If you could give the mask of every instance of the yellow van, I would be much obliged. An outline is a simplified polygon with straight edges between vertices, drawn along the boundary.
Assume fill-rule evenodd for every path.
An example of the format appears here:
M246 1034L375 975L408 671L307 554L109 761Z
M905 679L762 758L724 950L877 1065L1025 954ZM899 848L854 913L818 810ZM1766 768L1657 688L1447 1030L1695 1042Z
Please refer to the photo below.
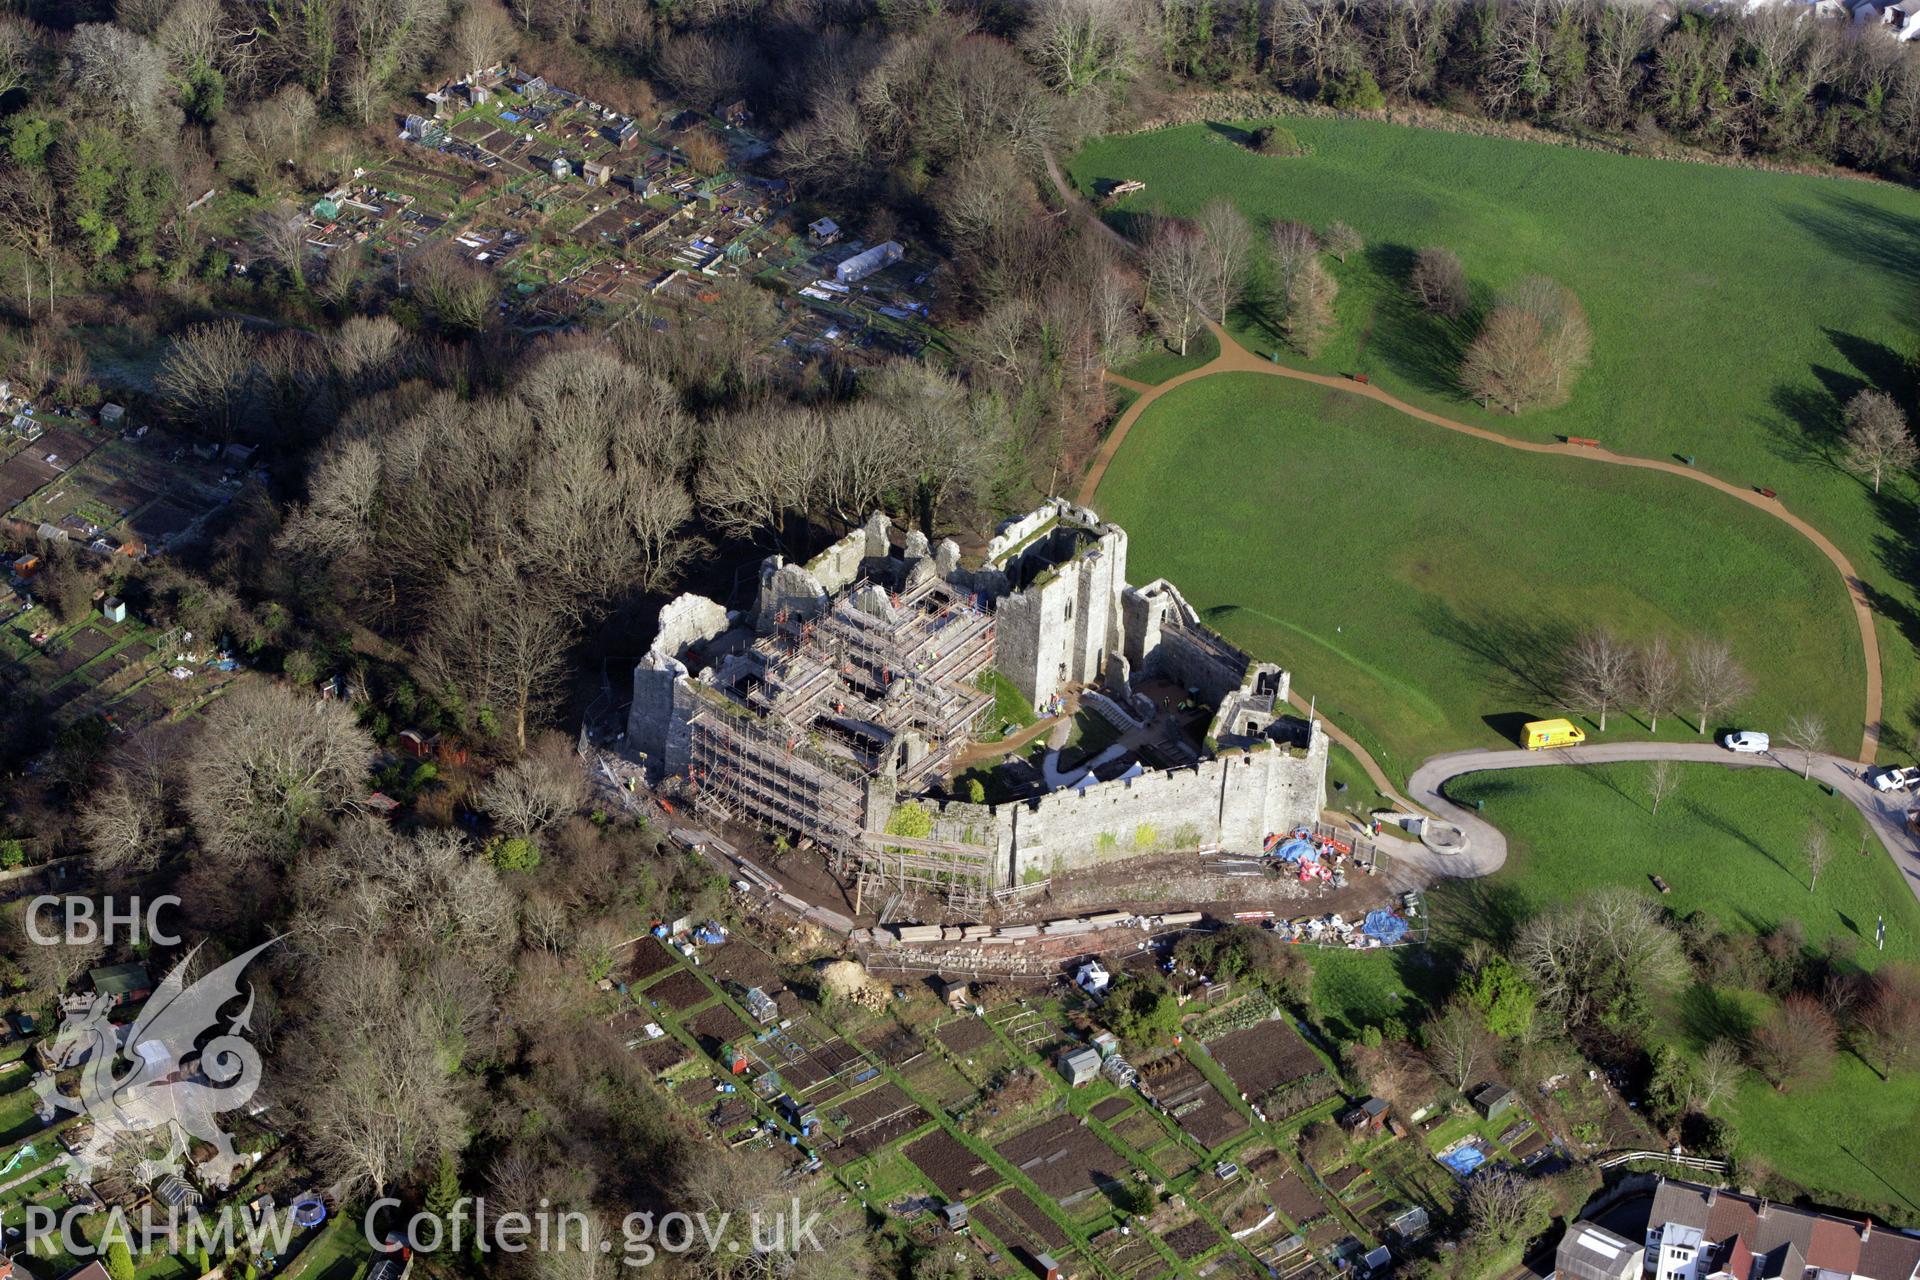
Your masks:
M1574 745L1584 742L1585 735L1581 729L1566 719L1553 719L1525 723L1525 746L1530 750L1536 750Z

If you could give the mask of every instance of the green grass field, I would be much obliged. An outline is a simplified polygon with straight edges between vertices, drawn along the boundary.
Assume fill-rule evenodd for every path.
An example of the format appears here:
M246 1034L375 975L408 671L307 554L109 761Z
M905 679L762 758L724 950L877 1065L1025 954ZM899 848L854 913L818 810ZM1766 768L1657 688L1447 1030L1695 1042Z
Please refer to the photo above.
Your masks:
M1273 218L1353 224L1369 248L1337 269L1343 332L1313 368L1363 371L1400 397L1531 439L1570 434L1602 439L1612 449L1655 457L1694 455L1699 466L1741 484L1769 487L1841 545L1879 598L1888 723L1911 732L1920 680L1912 643L1920 637L1920 564L1903 532L1920 523L1914 484L1901 478L1880 498L1836 465L1837 406L1862 385L1881 385L1912 404L1912 373L1903 363L1920 345L1920 193L1881 184L1692 165L1360 121L1288 120L1313 153L1289 160L1258 156L1236 142L1233 129L1203 125L1093 141L1069 166L1083 191L1120 177L1146 181L1146 190L1109 206L1105 215L1126 230L1138 212L1192 213L1215 196L1234 198L1262 229ZM1578 292L1593 322L1595 359L1564 408L1514 417L1484 414L1452 385L1461 337L1405 304L1402 284L1414 250L1437 243L1461 255L1480 300L1523 274L1549 274ZM1258 301L1233 318L1236 331L1259 352L1277 346ZM1355 498L1387 496L1368 458L1353 465L1346 492ZM1527 500L1515 454L1486 464L1511 476L1506 502ZM1328 569L1367 589L1371 567L1350 561ZM1135 554L1152 554L1151 538L1136 530ZM1839 682L1852 694L1858 664L1850 664ZM1440 566L1438 576L1452 586L1464 576ZM1309 624L1300 610L1281 608L1288 621ZM1747 599L1780 602L1786 591ZM1237 533L1224 515L1210 523Z
M1644 892L1681 916L1703 909L1727 927L1764 930L1786 918L1798 919L1814 946L1838 937L1852 941L1860 964L1920 960L1920 905L1877 841L1860 850L1863 821L1851 805L1784 771L1685 764L1677 791L1652 816L1644 792L1645 764L1515 770L1467 776L1448 787L1454 799L1485 802L1484 816L1509 836L1509 861L1487 881L1450 883L1433 892L1437 921L1498 931L1555 902L1604 885L1623 885ZM1920 1072L1884 1080L1852 1053L1843 1051L1826 1083L1782 1095L1753 1075L1721 1110L1737 1127L1740 1153L1817 1192L1843 1194L1920 1211L1920 1164L1887 1156L1920 1144ZM1662 1024L1682 1050L1697 1055L1714 1036L1757 1026L1770 1004L1762 994L1693 988ZM1835 851L1814 892L1808 890L1803 837L1815 820L1829 830ZM1884 915L1888 927L1885 956L1873 949L1875 921ZM1653 873L1663 876L1673 891L1663 897L1650 884Z
M1225 374L1179 387L1146 410L1113 460L1097 499L1101 513L1129 529L1132 580L1169 577L1212 624L1259 656L1287 665L1302 689L1400 779L1429 754L1472 746L1513 745L1519 723L1557 710L1541 689L1555 656L1582 626L1604 624L1629 637L1709 635L1728 638L1759 686L1740 718L1764 728L1809 705L1826 715L1836 749L1857 746L1865 677L1840 578L1812 545L1762 512L1679 478L1519 452L1422 424L1365 399L1253 374ZM1633 717L1615 713L1605 739L1647 737ZM1689 736L1693 730L1672 717L1659 724L1661 736Z
M1158 339L1143 353L1125 365L1116 368L1113 372L1137 382L1158 384L1190 370L1201 367L1220 355L1220 344L1211 331L1203 330L1190 339L1185 356Z
M1468 775L1447 785L1451 799L1485 802L1481 815L1509 838L1509 859L1500 872L1480 882L1453 882L1434 890L1437 903L1467 899L1484 922L1520 918L1594 888L1620 884L1645 892L1680 917L1700 909L1727 927L1764 931L1785 918L1797 918L1814 946L1834 937L1852 938L1865 965L1881 959L1873 949L1874 921L1884 915L1887 925L1886 959L1920 961L1920 905L1881 845L1870 839L1861 855L1864 821L1852 805L1789 772L1773 768L1731 769L1709 764L1678 765L1679 786L1652 815L1645 790L1649 765L1635 763L1519 769ZM1817 822L1828 831L1834 855L1810 893L1803 847L1808 827ZM1658 873L1672 892L1660 896L1649 878Z

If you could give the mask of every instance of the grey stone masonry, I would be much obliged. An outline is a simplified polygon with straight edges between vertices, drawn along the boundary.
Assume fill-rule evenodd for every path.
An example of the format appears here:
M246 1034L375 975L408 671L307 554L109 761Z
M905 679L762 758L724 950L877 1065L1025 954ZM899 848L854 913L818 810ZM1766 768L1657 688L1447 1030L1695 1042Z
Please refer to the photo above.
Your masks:
M1006 528L989 544L985 568L1005 572L1010 591L995 605L998 631L996 666L1003 675L1036 707L1071 685L1098 682L1110 653L1120 652L1124 628L1121 601L1125 588L1127 538L1124 529L1062 499L1054 499Z

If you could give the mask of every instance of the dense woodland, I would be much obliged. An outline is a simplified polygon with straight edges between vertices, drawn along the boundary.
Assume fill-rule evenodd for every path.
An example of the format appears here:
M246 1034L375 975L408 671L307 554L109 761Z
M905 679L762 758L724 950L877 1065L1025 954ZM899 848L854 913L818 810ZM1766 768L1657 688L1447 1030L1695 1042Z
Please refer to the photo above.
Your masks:
M464 0L125 0L121 4L27 1L0 18L0 359L16 390L85 409L111 392L188 439L257 444L266 470L211 538L170 559L104 571L82 552L54 548L38 595L56 616L78 616L109 590L155 620L226 638L265 674L197 719L113 745L96 725L52 733L29 689L8 696L0 742L9 777L3 831L37 858L83 853L101 888L178 891L194 928L231 952L282 930L258 1024L272 1057L295 1063L301 1157L351 1190L444 1195L450 1182L517 1205L547 1197L612 1214L678 1194L741 1207L773 1192L747 1163L687 1149L614 1034L586 1015L612 946L664 908L716 910L725 886L635 825L592 819L566 737L606 655L637 652L650 608L684 586L728 593L735 568L777 548L798 555L882 505L932 533L977 538L994 517L1068 485L1111 412L1099 372L1157 340L1179 348L1249 288L1270 289L1294 343L1310 353L1331 320L1338 229L1274 228L1261 273L1237 214L1157 227L1137 253L1063 215L1045 163L1090 133L1129 126L1193 89L1256 88L1356 112L1417 103L1637 146L1692 146L1721 157L1855 166L1900 179L1920 165L1920 60L1877 33L1767 13L1749 19L1603 3L1242 0ZM636 112L746 98L777 139L770 167L871 239L910 235L944 254L954 348L934 359L776 375L765 350L773 302L750 283L726 286L699 333L665 316L612 334L519 335L496 326L491 281L452 255L426 254L403 290L348 253L316 272L298 235L298 210L390 137L423 86L508 58ZM1462 1083L1495 1054L1546 1054L1534 1007L1593 1051L1645 1066L1646 1003L1693 965L1749 967L1799 1021L1754 1049L1789 1088L1810 1042L1910 1047L1916 1000L1904 976L1873 986L1766 946L1728 949L1710 921L1684 930L1599 900L1470 959L1461 991L1407 1055L1408 1025L1376 1027L1353 1048L1355 1075L1390 1099L1419 1071ZM1516 409L1561 395L1585 352L1577 301L1528 281L1484 357L1487 402ZM1704 1115L1723 1088L1666 1065L1664 1123L1714 1149ZM17 985L48 997L97 959L97 950L16 946ZM407 725L442 731L473 748L472 765L395 764L382 750ZM93 368L98 334L126 328L158 353L149 388ZM1412 285L1437 313L1461 306L1458 262L1432 258ZM1542 1204L1475 1206L1481 1232L1530 1235ZM358 811L370 776L413 808L397 829ZM853 1243L794 1267L858 1275L871 1260ZM351 695L312 714L311 687L334 675ZM1301 987L1277 964L1275 987L1297 1001Z

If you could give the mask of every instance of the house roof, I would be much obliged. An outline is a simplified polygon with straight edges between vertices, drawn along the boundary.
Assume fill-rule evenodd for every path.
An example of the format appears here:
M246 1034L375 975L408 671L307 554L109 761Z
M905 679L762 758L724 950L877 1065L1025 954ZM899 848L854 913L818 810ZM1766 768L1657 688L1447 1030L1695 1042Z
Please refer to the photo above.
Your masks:
M1920 1264L1920 1239L1852 1220L1682 1182L1663 1180L1656 1190L1650 1213L1650 1226L1672 1224L1700 1231L1706 1241L1719 1245L1738 1245L1765 1259L1761 1274L1799 1280L1806 1266L1872 1280L1911 1280Z
M97 1258L69 1274L62 1280L110 1280L110 1276L104 1265Z
M89 975L94 990L100 994L129 994L133 992L151 990L152 984L147 968L139 963L134 962L92 969Z
M1615 1280L1628 1270L1639 1272L1645 1247L1620 1237L1590 1221L1582 1220L1571 1226L1563 1238L1556 1253L1555 1264L1557 1273L1571 1280Z

